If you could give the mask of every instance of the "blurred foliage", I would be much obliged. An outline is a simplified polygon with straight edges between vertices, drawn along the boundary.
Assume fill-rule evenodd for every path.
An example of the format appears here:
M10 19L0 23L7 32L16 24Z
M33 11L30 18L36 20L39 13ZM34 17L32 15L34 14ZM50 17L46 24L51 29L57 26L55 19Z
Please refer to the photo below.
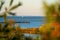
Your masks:
M58 22L58 20L54 18L58 17L57 18L59 17L56 15L60 15L60 11L59 7L60 9L60 4L56 3L54 3L50 5L47 5L49 4L44 1L43 4L44 5L44 9L46 12L46 22L48 22L48 23L52 21L57 20Z
M40 26L39 31L40 29L40 33L42 37L42 40L60 40L60 11L59 7L60 9L60 4L56 3L49 5L45 2L44 3L44 9L46 12L46 21L44 25Z
M21 6L21 3L17 3L19 4L12 6L9 10L9 11L13 10L18 7Z
M27 37L23 34L19 25L17 23L13 28L14 22L15 21L11 20L6 23L5 24L4 26L1 22L0 25L0 40L33 40L33 38L31 37Z
M9 8L5 7L4 11L5 10L3 13L3 15L0 15L0 17L4 17L5 25L5 27L1 22L0 25L0 40L25 40L24 34L23 34L18 26L13 28L12 26L13 24L11 20L9 24L9 21L8 23L6 18L7 14L14 15L15 15L15 14L11 12L13 10L22 5L21 4L19 1L18 4L12 6L14 0L11 0L9 6ZM1 10L5 2L6 1L0 1L1 5L0 3L0 10Z
M8 20L6 19L7 14L14 15L16 14L11 12L13 10L19 7L20 6L22 5L21 2L18 2L18 4L15 5L13 5L13 2L14 0L12 0L10 1L9 8L5 7L4 11L5 10L3 13L3 15L0 15L0 17L4 17L4 20L5 22ZM4 5L5 1L2 0L2 1L0 1L1 4L0 4L0 11L3 8L3 5ZM13 5L13 6L12 5Z
M19 29L17 31L16 28L17 30L16 26L13 30L13 26L11 29L9 29L11 26L7 29L8 25L6 28L2 27L2 24L0 22L0 40L25 40L24 34L21 32L20 28L18 26ZM9 32L5 31L7 30L11 30ZM9 23L9 25L10 25L10 24Z
M10 2L10 6L11 6L14 0L11 0Z

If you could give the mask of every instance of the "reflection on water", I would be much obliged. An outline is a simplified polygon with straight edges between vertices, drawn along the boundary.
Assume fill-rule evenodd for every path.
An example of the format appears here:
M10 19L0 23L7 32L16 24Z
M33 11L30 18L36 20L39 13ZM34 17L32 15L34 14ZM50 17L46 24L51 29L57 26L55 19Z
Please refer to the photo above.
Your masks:
M29 37L29 36L33 38L39 37L40 38L41 37L40 34L23 34L28 37Z

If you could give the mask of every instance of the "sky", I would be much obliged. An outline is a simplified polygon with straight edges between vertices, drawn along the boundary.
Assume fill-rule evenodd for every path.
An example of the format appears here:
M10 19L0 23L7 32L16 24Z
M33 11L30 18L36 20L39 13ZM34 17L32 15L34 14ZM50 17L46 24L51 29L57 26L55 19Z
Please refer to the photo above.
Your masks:
M19 7L13 11L11 12L15 12L17 16L45 16L45 13L43 9L43 0L14 0L14 2L12 6L18 3L19 2L23 3L21 4L23 5ZM56 0L47 0L46 2L49 4L56 2ZM8 5L10 0L6 0L4 7L7 6L9 9L9 6Z

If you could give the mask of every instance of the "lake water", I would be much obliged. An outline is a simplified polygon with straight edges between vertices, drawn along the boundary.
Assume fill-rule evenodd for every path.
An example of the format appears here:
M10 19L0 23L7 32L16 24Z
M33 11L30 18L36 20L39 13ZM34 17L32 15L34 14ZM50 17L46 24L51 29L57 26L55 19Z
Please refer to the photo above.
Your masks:
M17 22L26 22L24 21L29 22L31 23L16 23L19 24L20 27L23 28L33 28L33 27L37 28L44 23L45 17L43 16L22 16L24 17L20 16L8 16L7 19L12 19L16 21ZM4 18L2 17L0 17L0 22L4 22Z

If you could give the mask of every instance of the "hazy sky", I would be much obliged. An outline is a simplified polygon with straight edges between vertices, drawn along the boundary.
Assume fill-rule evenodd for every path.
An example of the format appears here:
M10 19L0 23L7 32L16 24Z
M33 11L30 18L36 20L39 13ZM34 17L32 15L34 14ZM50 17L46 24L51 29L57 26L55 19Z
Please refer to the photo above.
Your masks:
M23 3L21 4L23 5L13 11L14 12L16 12L16 15L21 16L44 16L44 10L43 12L42 1L44 0L14 0L14 1L13 5L17 4L19 2ZM56 1L57 0L47 0L48 3L52 3ZM7 5L8 6L10 0L6 0L5 6L4 7Z

